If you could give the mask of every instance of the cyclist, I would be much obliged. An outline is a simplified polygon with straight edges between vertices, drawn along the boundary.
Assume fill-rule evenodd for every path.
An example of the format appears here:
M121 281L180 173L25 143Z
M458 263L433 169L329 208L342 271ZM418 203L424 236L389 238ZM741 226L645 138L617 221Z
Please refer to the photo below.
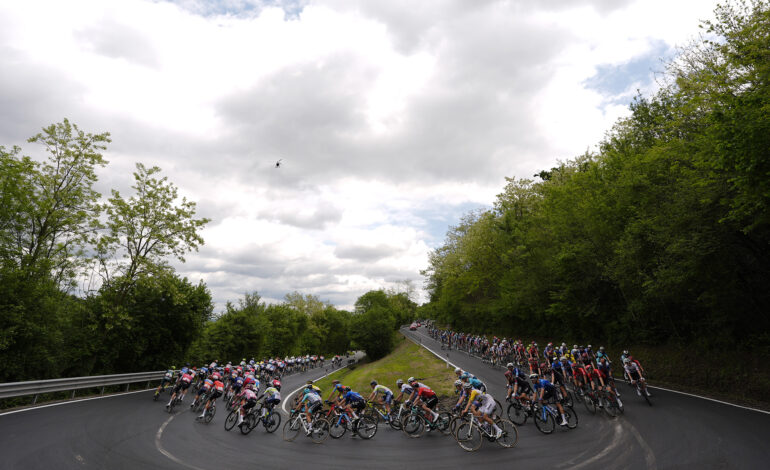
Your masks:
M281 385L280 381L276 379L272 381L259 398L264 398L264 405L268 410L272 410L274 406L278 405L281 400L281 395L280 393Z
M326 402L333 402L335 394L337 394L337 398L341 398L344 393L344 391L347 387L341 384L340 381L335 379L332 382L333 385L332 390ZM310 381L309 384L313 384Z
M469 395L468 402L465 407L462 414L464 415L468 413L469 407L474 415L480 418L491 426L495 432L494 438L496 439L502 436L502 431L491 418L491 416L494 412L495 408L495 403L494 398L490 395L485 393L478 389L472 389L471 383L463 384L464 389L468 391Z
M206 412L210 407L216 400L218 398L223 395L225 387L223 383L221 382L218 374L214 373L211 378L213 382L211 394L209 395L204 408L199 418L203 418Z
M463 387L464 383L462 380L458 379L454 382L455 390L455 394L458 394L459 396L458 400L454 407L454 410L459 410L465 401L468 397L468 394Z
M550 368L551 382L556 385L558 385L561 393L561 397L567 398L568 396L564 380L564 372L561 360L555 358Z
M174 387L173 392L171 398L166 406L167 409L171 407L171 404L181 392L180 402L183 402L184 398L186 394L187 390L192 382L193 377L188 370L178 378L176 385Z
M611 363L608 353L607 355L604 346L600 346L599 350L596 354L596 360L598 364L602 360L600 359L605 358L608 363Z
M321 398L312 387L306 387L303 391L303 396L293 410L299 411L304 405L306 422L310 425L312 422L312 415L322 407L322 400ZM308 425L308 430L305 434L310 435L313 429Z
M385 420L388 422L391 410L391 405L393 398L393 392L387 387L383 385L378 384L376 380L372 380L370 384L372 388L372 392L367 399L369 401L373 400L378 394L382 393L382 398L378 402L384 406L387 414Z
M249 410L255 406L257 402L257 396L254 384L245 385L240 397L241 399L241 406L240 411L238 417L237 425L240 426L243 424L243 420L248 410Z
M559 424L562 426L567 426L567 422L565 413L561 403L555 400L556 396L556 390L552 383L545 379L540 378L537 374L531 374L530 378L534 385L535 394L538 402L555 403L560 413L562 420Z
M629 356L625 358L624 363L624 368L626 373L631 381L631 385L636 385L637 381L641 383L640 389L641 387L649 398L651 395L647 389L645 380L642 375L643 371L639 363ZM639 388L637 388L637 393L640 397L641 395Z
M189 407L194 408L201 398L202 394L204 396L212 389L214 382L209 378L205 378L202 385L199 388L193 401Z
M338 400L341 406L347 411L351 413L354 419L358 419L358 413L361 413L365 409L366 404L363 396L356 392L352 391L350 387L344 387L343 393Z
M413 388L408 383L404 383L404 381L399 378L396 382L397 387L400 391L399 395L396 399L396 401L401 401L405 397L410 398L413 393Z
M175 373L175 367L173 366L165 372L164 376L161 380L160 384L156 390L155 395L156 399L163 390L164 390L165 386L173 381Z
M614 379L612 375L611 367L608 359L605 355L598 360L600 364L596 367L600 372L604 374L607 385L607 391L610 391L615 394L617 400L620 407L623 407L622 403L620 399L620 394L617 390Z
M425 412L430 414L432 417L431 421L435 421L439 414L432 410L438 403L438 398L434 391L428 387L414 380L411 384L414 390L412 394L412 398L411 400L415 406L420 405Z

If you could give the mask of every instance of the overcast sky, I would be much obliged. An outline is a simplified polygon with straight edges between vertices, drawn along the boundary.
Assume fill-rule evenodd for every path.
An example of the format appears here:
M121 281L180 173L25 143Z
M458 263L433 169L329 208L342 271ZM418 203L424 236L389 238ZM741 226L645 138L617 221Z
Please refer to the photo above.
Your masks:
M66 117L88 132L110 131L113 141L105 155L111 164L100 172L99 191L129 188L135 162L158 166L212 221L203 233L206 245L177 270L194 281L205 280L218 306L256 290L268 301L280 301L287 292L312 293L339 306L350 307L358 296L371 289L394 287L397 280L412 279L420 287L429 251L441 243L448 228L470 209L489 207L508 177L526 177L593 148L626 108L637 90L652 93L662 61L698 34L698 20L710 18L716 0L542 0L520 1L336 0L303 1L289 0L151 1L135 0L0 1L0 145L21 144L27 154L40 158L40 150L23 142L42 127Z

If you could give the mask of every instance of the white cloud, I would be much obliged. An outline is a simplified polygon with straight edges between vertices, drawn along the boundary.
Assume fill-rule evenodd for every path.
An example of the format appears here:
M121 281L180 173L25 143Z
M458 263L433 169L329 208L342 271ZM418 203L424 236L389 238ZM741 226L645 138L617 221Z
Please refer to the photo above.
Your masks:
M186 275L206 280L219 304L255 289L274 302L291 290L315 293L342 306L351 306L359 294L404 278L418 279L429 252L464 209L491 204L507 176L526 177L595 145L619 116L636 90L653 91L657 54L670 55L696 33L698 19L709 17L715 1L609 0L553 0L531 3L500 1L365 1L319 0L287 3L234 0L212 4L200 1L94 0L0 3L0 144L20 143L42 126L66 116L90 132L110 130L114 140L99 188L127 190L134 161L159 165L186 197L198 201L201 214L213 220L203 233L207 244L178 268ZM607 70L613 70L612 88L600 79ZM272 168L278 158L284 158L282 169Z

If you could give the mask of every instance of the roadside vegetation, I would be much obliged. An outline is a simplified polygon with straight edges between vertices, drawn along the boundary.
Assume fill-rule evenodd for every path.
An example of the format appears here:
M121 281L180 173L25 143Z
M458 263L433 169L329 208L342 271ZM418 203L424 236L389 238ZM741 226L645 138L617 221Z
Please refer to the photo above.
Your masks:
M339 380L343 385L348 386L366 397L372 390L370 384L372 380L377 380L379 384L385 385L393 391L396 397L400 393L395 384L398 379L405 380L412 375L430 387L441 397L454 396L454 387L453 383L455 379L452 369L430 352L409 340L399 333L395 333L393 342L397 345L390 354L378 360L354 367L342 369L316 382L317 386L321 387L324 398L332 391L332 380Z
M512 335L523 338L578 338L617 349L632 348L647 364L651 375L660 374L667 382L723 389L725 383L739 383L747 393L769 402L770 314L770 97L770 4L766 1L731 2L717 7L714 21L703 23L704 36L679 52L659 78L663 87L652 96L638 96L630 106L631 115L617 123L595 150L538 173L534 178L510 178L490 210L470 213L448 231L445 242L431 253L427 275L430 300L417 315L438 320L460 331Z

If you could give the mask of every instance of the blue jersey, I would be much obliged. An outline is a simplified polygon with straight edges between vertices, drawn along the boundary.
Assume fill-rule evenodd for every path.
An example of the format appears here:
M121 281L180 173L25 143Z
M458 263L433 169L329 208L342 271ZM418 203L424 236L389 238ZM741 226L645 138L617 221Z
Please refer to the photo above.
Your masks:
M469 382L473 388L478 389L479 389L484 386L483 382L482 382L478 379L474 377L470 377L472 378L469 378Z
M548 392L555 390L554 385L549 381L545 379L541 379L537 381L535 381L534 386L535 390L539 390L541 388Z
M356 392L350 391L344 395L344 398L348 403L359 402L364 400L362 396Z

